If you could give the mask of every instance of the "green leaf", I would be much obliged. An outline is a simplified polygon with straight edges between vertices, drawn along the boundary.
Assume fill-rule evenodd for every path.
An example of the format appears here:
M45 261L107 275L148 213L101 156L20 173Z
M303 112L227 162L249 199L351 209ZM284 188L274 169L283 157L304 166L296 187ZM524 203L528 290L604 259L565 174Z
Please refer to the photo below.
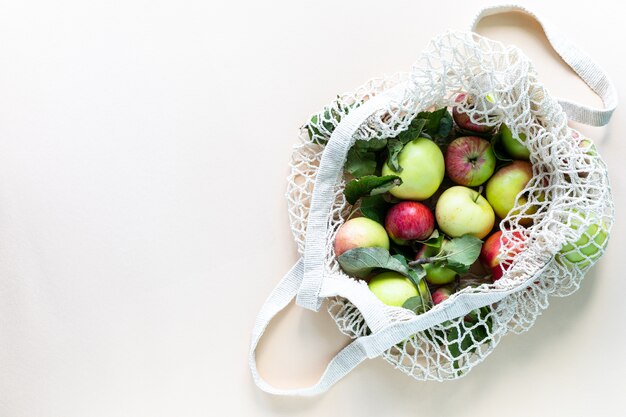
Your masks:
M377 164L376 159L376 154L373 152L363 150L353 146L348 152L346 162L343 169L357 178L369 175L373 175L375 173Z
M447 137L450 133L453 125L451 116L446 107L430 112L420 112L416 117L416 119L425 119L426 123L424 127L424 132L433 138L438 138Z
M451 354L454 358L458 358L463 354L469 351L470 347L474 344L470 333L461 323L458 327L452 327L448 332L448 339L447 339L449 343L448 348Z
M310 138L323 145L326 144L335 128L335 125L339 123L344 114L347 115L352 110L358 107L362 104L362 101L358 101L352 104L346 105L343 104L340 96L337 96L335 101L329 105L324 107L321 111L311 117L308 123L304 126L308 133Z
M507 153L503 146L501 138L502 138L501 132L491 137L491 141L490 139L492 149L497 160L503 162L509 162L513 160Z
M411 122L408 128L404 131L397 135L396 139L400 141L403 145L413 140L418 139L421 135L428 120L415 117Z
M430 248L440 249L444 240L444 235L440 234L438 230L436 228L431 235L427 240L419 242L427 246L432 247Z
M387 166L393 171L398 173L402 172L402 168L399 163L398 157L400 153L404 146L400 139L395 138L393 139L389 139L387 144L388 152Z
M426 272L422 265L418 265L412 266L409 265L407 259L404 255L400 254L396 254L391 256L398 260L406 269L406 273L404 273L413 283L417 288L419 292L420 288L419 284L421 280L426 276ZM428 295L423 295L425 298L430 299L430 294L426 294Z
M452 131L453 125L453 120L451 115L447 110L442 117L440 121L438 132L433 135L435 138L439 138L448 137Z
M412 311L416 314L420 314L425 313L428 309L428 305L425 301L423 297L418 295L413 297L408 298L403 304L402 307Z
M376 152L384 149L387 145L387 139L383 138L384 139L377 138L373 138L369 140L357 140L353 146L361 150L368 151Z
M409 271L407 266L395 256L391 256L387 249L379 247L372 247L368 248L357 248L346 251L338 257L338 261L342 269L348 274L362 279L371 273L373 269L384 269L398 272L408 277Z
M344 194L348 202L353 206L361 197L382 194L388 191L394 187L399 185L403 182L397 175L389 175L380 177L372 175L367 175L360 178L355 179L347 183L344 190Z
M452 239L444 245L442 255L445 259L447 267L459 273L467 272L472 264L476 261L480 253L482 245L482 240L468 234Z
M422 279L426 276L426 272L422 265L418 265L414 266L408 267L408 276L415 286L417 286L419 291L419 284ZM430 298L430 294L428 294L428 298Z
M371 219L381 224L384 224L386 214L391 205L389 202L387 202L382 194L377 195L369 196L361 198L360 211L363 216Z

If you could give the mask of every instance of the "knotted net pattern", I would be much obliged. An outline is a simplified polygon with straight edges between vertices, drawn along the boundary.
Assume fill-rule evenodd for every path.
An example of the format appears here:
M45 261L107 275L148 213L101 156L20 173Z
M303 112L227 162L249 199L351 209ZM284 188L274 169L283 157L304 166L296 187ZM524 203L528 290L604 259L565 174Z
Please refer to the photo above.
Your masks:
M463 109L474 123L499 127L504 122L516 137L523 134L533 168L533 178L518 196L515 207L507 218L501 220L501 265L510 265L499 281L464 288L450 297L445 303L453 303L460 293L479 293L515 289L516 291L495 304L471 314L444 322L420 332L387 350L382 356L395 367L418 380L446 380L461 377L491 353L503 335L510 331L520 333L529 329L549 303L549 296L566 296L577 290L585 273L603 253L614 215L607 169L591 141L567 126L567 118L561 107L540 82L530 61L519 49L467 32L450 31L434 39L409 72L371 80L350 93L342 94L312 118L301 130L300 139L293 152L287 195L291 226L299 252L303 255L308 212L317 171L325 144L343 116L362 103L399 83L407 82L404 98L371 116L355 133L354 140L392 137L405 130L418 112L453 105L455 97L463 91L475 99L473 103L463 103ZM335 189L335 198L328 220L328 233L326 241L325 275L331 279L351 279L339 267L333 249L334 237L352 209L342 194L347 178L338 179ZM328 309L342 333L354 338L372 333L358 309L345 298L330 298ZM388 323L414 319L416 315L407 309L383 306ZM523 250L510 250L521 245Z

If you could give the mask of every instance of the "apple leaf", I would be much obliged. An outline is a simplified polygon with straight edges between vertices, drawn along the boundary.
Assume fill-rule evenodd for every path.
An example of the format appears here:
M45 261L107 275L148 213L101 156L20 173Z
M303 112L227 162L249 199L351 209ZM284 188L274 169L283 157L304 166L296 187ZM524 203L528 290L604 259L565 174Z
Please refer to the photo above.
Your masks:
M453 358L456 359L466 352L472 352L476 350L478 344L485 342L491 333L493 328L493 322L489 314L491 310L487 305L478 309L474 310L467 314L464 318L463 324L456 326L450 328L447 332L448 349ZM458 364L455 360L454 366L458 369Z
M353 147L366 151L370 151L375 152L379 151L385 148L387 144L387 139L383 138L374 138L367 140L359 140L355 141Z
M442 245L444 238L444 236L436 229L435 229L429 238L424 241L420 241L420 243L422 243L427 246L438 249L440 249Z
M425 126L428 120L421 118L414 118L406 130L398 134L395 138L389 139L387 143L388 157L388 165L391 170L398 173L402 172L402 167L399 165L398 156L405 144L420 137Z
M360 178L354 179L347 183L344 190L344 194L348 202L353 206L361 197L382 194L403 183L399 176L393 175L381 176L367 175Z
M341 120L342 116L349 114L350 111L360 106L364 101L357 101L351 104L344 104L340 96L338 95L335 100L329 105L325 107L319 112L311 117L309 121L304 127L307 131L311 139L320 144L325 145L330 137L336 126Z
M491 147L497 160L504 162L509 162L513 160L507 153L503 148L502 141L502 135L503 134L499 133L491 137Z
M348 274L359 278L363 278L370 274L375 269L384 269L398 272L408 277L409 269L406 265L395 256L391 256L387 249L379 247L372 247L368 248L357 248L346 251L338 257L338 261L342 269Z
M413 266L409 265L406 258L400 254L396 254L391 256L399 261L406 269L406 273L400 272L408 277L419 290L420 288L419 284L421 280L425 277L426 273L422 265L417 265Z
M399 173L403 170L399 163L398 158L399 154L405 145L398 139L394 138L389 140L387 145L388 151L388 157L387 164L390 169L395 172Z
M377 195L362 197L360 205L360 211L363 216L373 220L379 223L384 224L385 217L388 210L392 205L388 202L387 202L382 194Z
M420 137L424 128L428 121L427 119L416 117L411 122L407 129L397 135L396 139L400 141L403 145L407 143Z
M446 137L450 134L453 125L452 118L446 107L430 112L420 112L416 117L416 119L422 119L426 121L423 132L435 139Z
M356 147L352 147L348 152L346 162L343 169L357 178L369 175L373 175L375 173L377 164L376 159L376 155L374 152L366 151Z
M452 239L443 247L442 257L445 257L446 265L449 268L459 273L464 273L468 271L471 265L475 262L479 255L482 247L482 240L468 234Z
M402 307L412 311L416 314L420 314L425 313L428 309L428 304L422 296L418 295L413 297L408 298L403 304Z

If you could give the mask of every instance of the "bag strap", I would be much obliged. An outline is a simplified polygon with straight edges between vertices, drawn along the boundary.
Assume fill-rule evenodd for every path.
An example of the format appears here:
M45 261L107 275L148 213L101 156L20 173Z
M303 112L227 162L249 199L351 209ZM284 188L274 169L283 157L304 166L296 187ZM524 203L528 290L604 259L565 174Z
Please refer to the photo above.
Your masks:
M368 118L394 100L402 99L406 88L406 83L401 83L371 98L344 117L332 133L329 140L324 149L316 177L309 209L305 241L304 268L304 275L300 290L297 295L296 303L305 308L318 311L321 305L322 299L318 296L322 284L327 241L328 220L335 197L335 188L339 178L342 173L347 153L354 141L353 137L356 131L366 122Z
M390 348L417 333L433 326L465 315L474 309L500 301L507 296L523 289L536 279L530 276L524 284L505 290L496 290L486 293L466 293L455 295L453 300L446 301L437 308L416 316L410 320L394 322L390 325L385 315L385 307L372 293L364 282L344 279L326 279L320 291L320 297L325 298L337 296L348 299L363 315L371 334L357 338L345 347L330 361L321 377L314 385L302 388L288 389L277 388L266 381L259 374L256 362L256 348L270 321L294 299L304 275L303 259L300 259L278 284L265 302L255 321L249 354L249 364L255 384L262 390L270 394L289 396L314 396L325 392L364 360L378 357Z
M293 300L302 282L304 270L302 258L300 259L278 284L267 299L258 315L253 329L249 357L249 364L254 381L259 388L270 394L292 396L311 396L319 394L325 391L346 375L368 356L361 346L362 342L357 339L341 350L330 362L318 382L307 388L283 389L272 386L259 375L256 362L256 349L259 341L271 320Z
M565 36L554 29L553 25L545 23L535 14L524 7L516 5L503 5L484 8L476 16L471 26L471 30L475 32L478 24L484 17L511 12L521 12L533 18L541 25L550 44L558 54L572 69L602 100L605 105L602 109L563 99L558 100L569 119L574 121L592 126L604 126L608 123L618 103L616 89L606 73L595 61L571 42Z

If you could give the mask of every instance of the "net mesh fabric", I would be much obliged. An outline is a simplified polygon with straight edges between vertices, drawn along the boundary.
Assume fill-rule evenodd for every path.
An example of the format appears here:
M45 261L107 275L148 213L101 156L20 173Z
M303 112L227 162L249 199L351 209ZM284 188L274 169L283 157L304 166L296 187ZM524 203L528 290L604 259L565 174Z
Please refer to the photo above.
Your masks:
M473 103L463 102L462 109L474 123L496 126L506 124L516 138L523 133L533 168L533 178L518 196L515 207L506 219L499 221L502 232L500 257L501 265L509 265L502 278L494 283L467 287L452 295L445 303L453 303L460 293L480 293L516 289L513 293L495 304L424 330L387 350L382 356L398 369L419 380L447 380L463 376L493 350L503 335L510 331L518 333L528 330L549 303L549 296L566 296L577 290L585 273L603 253L613 220L613 208L607 170L591 141L567 126L567 118L560 106L539 81L530 61L519 49L467 32L447 32L433 40L409 72L369 81L351 93L342 94L318 113L302 128L299 142L294 148L287 194L291 226L299 252L303 255L308 212L317 171L326 141L343 116L365 101L402 82L407 85L403 99L390 104L370 117L355 133L353 140L393 137L406 128L419 111L453 105L457 93L466 92L475 99ZM338 266L333 249L335 234L352 210L342 195L346 177L337 179L334 201L328 219L325 264L325 279L351 280ZM357 308L345 298L335 297L329 300L328 309L342 333L354 338L372 333ZM415 319L415 314L407 309L383 306L388 323Z

